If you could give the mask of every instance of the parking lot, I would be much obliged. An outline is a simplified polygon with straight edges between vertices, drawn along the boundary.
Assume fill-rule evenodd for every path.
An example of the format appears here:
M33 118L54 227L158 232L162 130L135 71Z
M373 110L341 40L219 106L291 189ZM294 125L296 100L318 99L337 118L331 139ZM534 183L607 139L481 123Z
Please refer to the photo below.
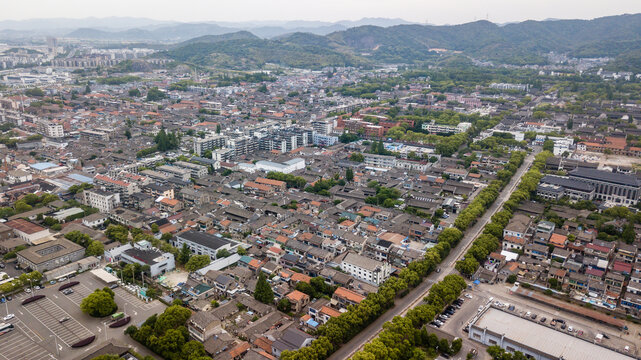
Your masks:
M49 298L45 298L26 305L23 308L31 314L50 331L58 336L61 341L69 347L73 344L94 334ZM68 320L62 321L64 319Z
M1 336L0 341L2 344L2 351L0 351L0 360L42 360L55 358L50 352L40 345L44 340L38 337L18 319L14 318L6 323L12 323L16 328L12 331ZM54 342L53 338L49 338L50 342Z
M79 306L84 298L88 296L88 295L93 291L83 284L79 284L73 287L72 286L73 293L66 295L62 294L62 292L57 296L61 296L64 297L68 299L72 302Z
M124 328L113 329L108 328L109 318L93 318L81 311L80 306L83 299L96 289L108 286L90 273L84 273L66 281L76 281L80 283L70 288L74 291L67 296L57 289L66 282L51 284L47 283L44 289L34 289L34 295L45 295L46 297L23 306L21 302L32 295L24 292L14 295L12 300L0 305L0 317L4 316L6 312L14 314L15 318L8 321L16 325L16 329L0 337L0 360L27 359L55 359L68 360L77 358L80 354L95 348L107 339L130 344L140 352L146 355L148 350L138 347L124 333ZM132 317L131 323L135 324L143 321L153 314L162 312L166 306L158 301L146 303L128 292L123 287L114 288L115 300L118 305L118 311L124 311ZM96 336L96 340L86 347L79 349L71 349L69 345L93 335ZM70 318L61 323L60 319ZM15 354L25 354L23 358Z

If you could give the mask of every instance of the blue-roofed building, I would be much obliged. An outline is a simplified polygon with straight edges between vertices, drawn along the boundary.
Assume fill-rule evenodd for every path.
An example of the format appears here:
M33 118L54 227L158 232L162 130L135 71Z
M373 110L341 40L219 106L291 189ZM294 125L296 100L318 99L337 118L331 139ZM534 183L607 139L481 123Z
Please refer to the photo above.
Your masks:
M43 163L38 163L32 164L29 166L35 170L40 171L42 171L48 169L48 168L57 167L58 165L53 163L47 162L41 162Z
M93 183L93 178L89 177L79 174L69 174L68 177L81 182L84 183L94 184Z

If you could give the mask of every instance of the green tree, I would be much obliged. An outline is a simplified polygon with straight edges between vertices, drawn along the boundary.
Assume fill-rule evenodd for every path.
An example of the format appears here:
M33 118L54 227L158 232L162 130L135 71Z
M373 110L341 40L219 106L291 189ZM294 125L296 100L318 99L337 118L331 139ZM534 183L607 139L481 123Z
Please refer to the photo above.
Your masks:
M265 274L261 271L256 285L254 294L254 298L266 304L272 304L274 297L273 291L266 279Z
M140 97L141 95L141 94L140 90L136 88L133 88L128 91L128 95L131 97Z
M189 260L191 256L191 252L188 246L184 243L177 257L177 261L181 264L186 264Z
M32 206L26 203L25 201L19 200L14 205L14 206L16 213L21 213L32 210Z
M128 129L126 129L124 134L127 139L131 139L132 135L130 130Z
M121 243L126 243L128 240L129 230L127 227L120 225L109 225L105 231L105 235L112 241L117 241Z
M116 311L118 307L114 300L114 296L112 291L108 291L108 287L103 289L97 289L92 293L82 300L80 307L83 312L93 317L104 317L112 314Z
M221 249L217 251L216 256L217 260L219 258L223 258L228 257L232 254L226 249Z
M155 234L159 232L159 226L155 223L154 222L151 226L151 231Z
M240 246L238 246L237 250L237 254L241 256L247 255L247 251L244 247Z
M97 241L91 241L89 245L88 245L86 249L85 256L102 256L104 253L104 246L101 242Z
M166 98L167 96L164 92L160 90L156 87L153 87L148 90L146 99L148 100L146 101L158 101Z
M278 302L277 309L285 313L287 313L291 311L291 305L290 301L286 298L283 298Z
M361 163L364 162L364 156L363 154L359 152L356 152L351 154L349 159L352 161L359 162Z
M347 182L352 182L354 178L354 174L352 169L350 168L349 168L346 170L345 179Z
M554 142L551 140L550 139L546 139L543 144L543 149L544 151L548 151L553 152L554 148Z
M207 255L193 255L188 261L185 265L185 267L188 271L193 272L206 266L210 264L211 260L211 258Z
M512 284L516 282L517 278L518 277L514 274L512 274L507 277L506 282L510 283Z

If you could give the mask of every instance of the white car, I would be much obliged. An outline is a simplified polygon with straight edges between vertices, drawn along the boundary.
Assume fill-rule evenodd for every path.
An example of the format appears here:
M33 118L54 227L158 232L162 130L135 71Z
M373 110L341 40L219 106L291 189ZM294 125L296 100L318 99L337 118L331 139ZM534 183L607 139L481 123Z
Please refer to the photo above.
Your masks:
M569 326L567 330L568 332L572 333L574 330L572 326Z
M4 318L3 316L3 320L6 321L7 321L15 317L15 315L13 314L7 314Z
M471 299L473 298L473 296L469 294L466 293L465 296L466 298Z
M25 291L27 293L31 293L31 289L30 288L26 288Z

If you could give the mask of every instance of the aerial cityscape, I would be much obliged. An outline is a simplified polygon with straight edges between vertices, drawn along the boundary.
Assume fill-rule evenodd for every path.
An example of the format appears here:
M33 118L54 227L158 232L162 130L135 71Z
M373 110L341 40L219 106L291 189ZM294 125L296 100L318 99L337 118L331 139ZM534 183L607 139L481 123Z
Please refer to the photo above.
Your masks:
M492 0L485 7L468 0L433 5L412 0L321 2L277 0L272 4L250 0L227 3L187 0L182 3L114 0L112 6L92 2L30 0L0 5L0 105L0 360L337 360L470 359L493 360L641 360L641 3L614 0L607 11L591 1L571 2L582 9L547 1L529 4Z

